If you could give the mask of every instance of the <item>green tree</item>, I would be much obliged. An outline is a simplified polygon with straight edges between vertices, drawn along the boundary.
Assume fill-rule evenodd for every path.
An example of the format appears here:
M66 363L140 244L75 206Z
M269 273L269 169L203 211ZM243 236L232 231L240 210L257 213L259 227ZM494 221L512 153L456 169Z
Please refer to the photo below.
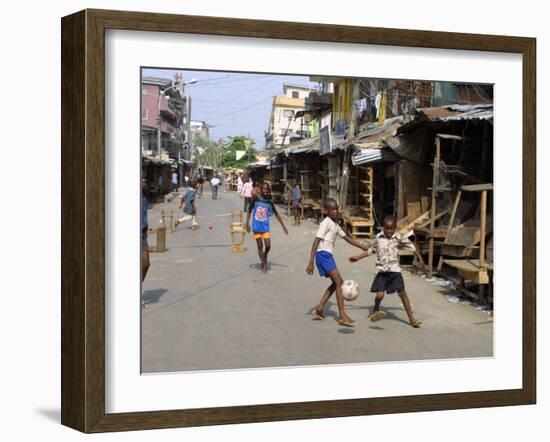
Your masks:
M212 140L201 135L198 135L194 140L194 160L199 164L203 166L210 166L216 169L221 167L221 162L222 148L217 143Z
M233 136L235 137L230 137L231 143L223 152L221 156L221 167L226 168L231 167L244 169L249 164L257 161L257 152L254 146L255 142L251 139L245 136ZM237 151L245 151L244 156L237 161Z

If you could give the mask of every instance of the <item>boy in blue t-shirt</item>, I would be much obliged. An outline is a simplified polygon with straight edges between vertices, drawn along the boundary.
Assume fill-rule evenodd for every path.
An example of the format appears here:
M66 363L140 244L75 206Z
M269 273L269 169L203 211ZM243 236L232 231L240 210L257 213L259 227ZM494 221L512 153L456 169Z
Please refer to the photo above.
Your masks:
M263 183L260 188L260 195L254 197L251 201L248 210L246 222L246 229L250 233L250 217L253 216L252 230L257 243L258 252L261 262L261 268L264 273L267 273L269 269L267 257L271 247L270 230L270 218L273 213L281 225L285 234L288 234L288 231L276 209L273 203L269 198L271 192L269 184Z
M175 225L175 229L180 224L185 221L192 220L192 230L196 230L198 228L198 224L196 218L196 213L197 213L195 201L199 184L196 182L191 182L191 188L182 196L179 208L183 208L184 216L181 218L176 220Z

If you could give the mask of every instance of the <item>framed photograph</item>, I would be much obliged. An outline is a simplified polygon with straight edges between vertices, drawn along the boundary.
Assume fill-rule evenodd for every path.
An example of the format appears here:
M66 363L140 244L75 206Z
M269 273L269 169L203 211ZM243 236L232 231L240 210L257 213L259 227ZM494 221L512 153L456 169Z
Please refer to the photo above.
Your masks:
M536 172L535 38L96 10L87 10L62 18L62 424L86 433L531 404L536 402Z

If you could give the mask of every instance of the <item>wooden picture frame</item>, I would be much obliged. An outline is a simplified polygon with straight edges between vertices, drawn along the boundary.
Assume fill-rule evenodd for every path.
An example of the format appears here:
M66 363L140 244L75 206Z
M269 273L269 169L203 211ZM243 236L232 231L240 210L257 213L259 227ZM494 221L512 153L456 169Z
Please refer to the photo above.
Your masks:
M532 38L302 23L283 22L99 10L86 10L62 18L62 341L62 424L84 432L99 432L332 417L530 404L536 401L536 72L536 40ZM105 410L105 151L105 35L106 29L154 31L281 39L500 52L521 54L523 67L523 140L523 273L522 353L523 383L520 389L292 403L108 414Z

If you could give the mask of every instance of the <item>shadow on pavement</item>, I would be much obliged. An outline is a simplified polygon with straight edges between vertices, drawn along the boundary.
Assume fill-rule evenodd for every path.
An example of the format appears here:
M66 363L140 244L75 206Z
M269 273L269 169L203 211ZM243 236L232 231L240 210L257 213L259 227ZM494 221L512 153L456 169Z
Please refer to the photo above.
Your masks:
M167 289L164 289L160 288L162 289L149 290L145 291L142 296L142 302L145 304L158 303L160 299L167 291Z

